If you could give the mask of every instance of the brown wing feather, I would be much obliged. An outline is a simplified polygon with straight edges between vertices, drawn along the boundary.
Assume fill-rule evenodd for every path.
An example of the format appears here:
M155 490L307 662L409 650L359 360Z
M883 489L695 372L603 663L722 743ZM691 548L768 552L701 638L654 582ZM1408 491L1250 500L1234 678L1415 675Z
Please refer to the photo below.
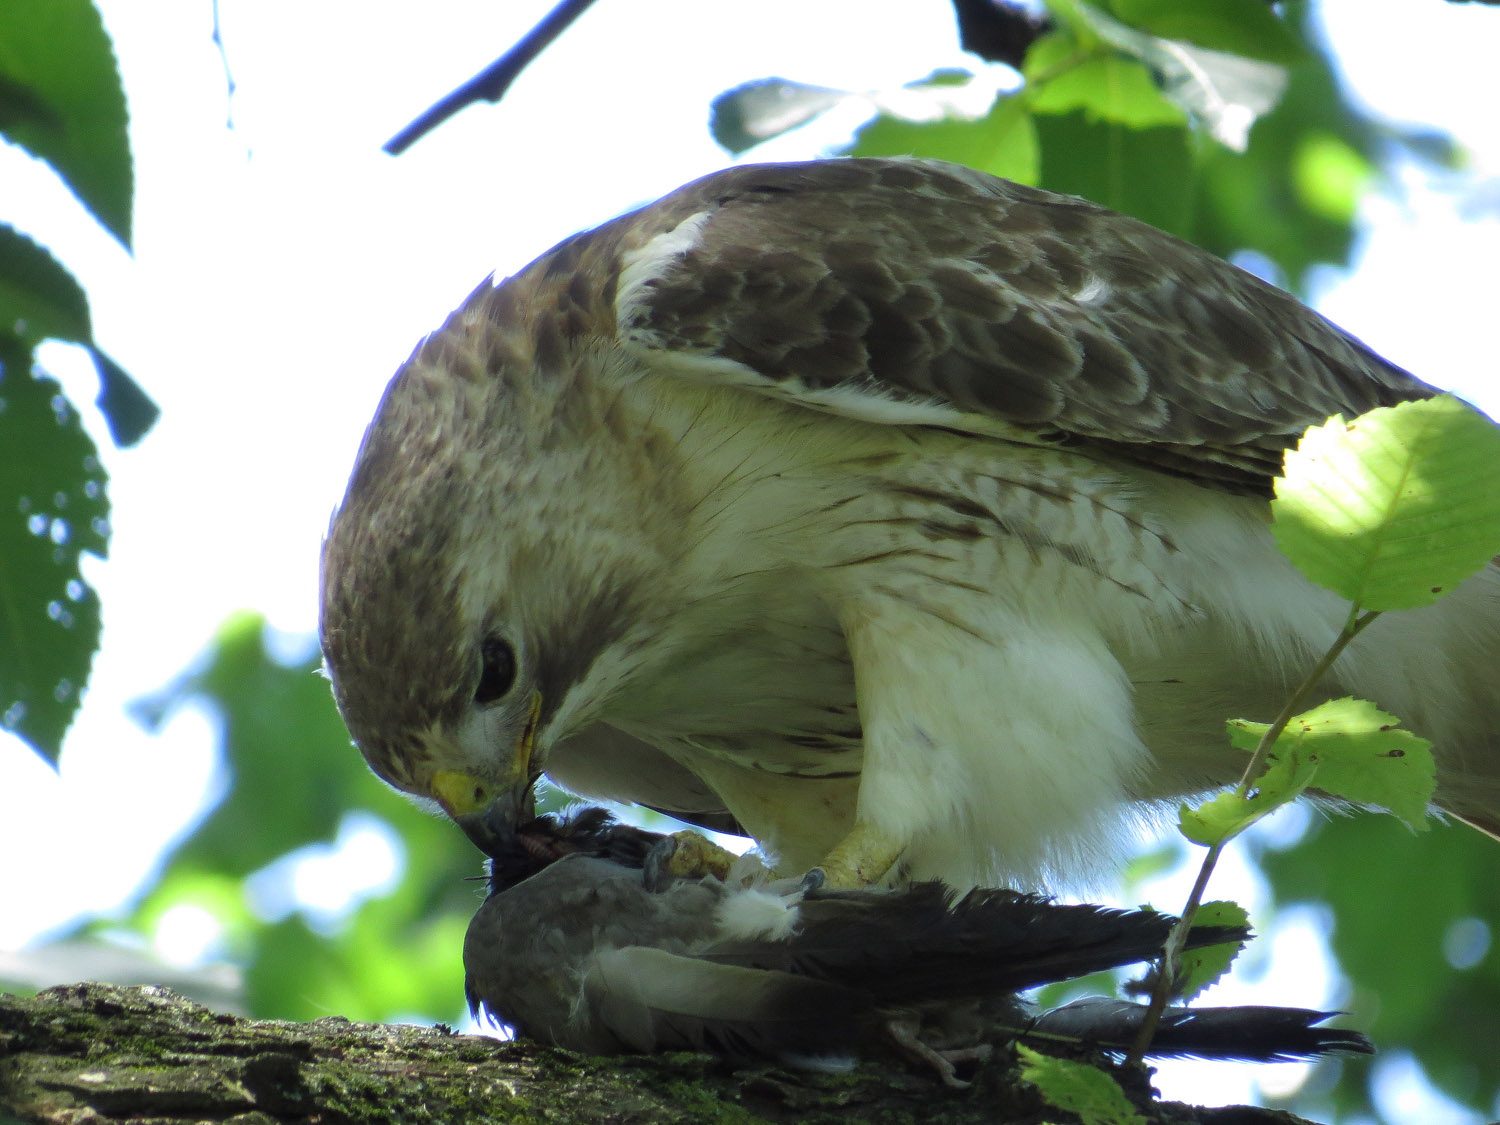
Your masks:
M1310 424L1436 393L1282 291L1186 242L1081 199L1048 193L952 165L919 160L846 160L742 167L712 175L600 230L595 249L628 266L632 254L652 255L651 240L691 220L690 237L667 236L645 282L620 304L620 333L636 345L736 363L759 376L748 385L837 412L864 396L894 404L935 404L1018 427L1028 440L1086 447L1228 488L1265 492L1286 448ZM843 388L848 398L812 394Z

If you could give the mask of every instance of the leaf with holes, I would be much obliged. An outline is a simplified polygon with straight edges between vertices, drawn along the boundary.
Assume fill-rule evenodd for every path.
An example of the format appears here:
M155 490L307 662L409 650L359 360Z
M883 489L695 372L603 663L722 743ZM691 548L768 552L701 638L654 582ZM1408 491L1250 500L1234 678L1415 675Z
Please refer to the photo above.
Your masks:
M55 380L34 376L13 361L0 368L0 464L0 497L7 498L0 512L0 726L19 734L43 757L56 764L63 736L78 706L101 635L98 594L84 581L79 564L84 551L104 557L108 541L106 478L94 445Z

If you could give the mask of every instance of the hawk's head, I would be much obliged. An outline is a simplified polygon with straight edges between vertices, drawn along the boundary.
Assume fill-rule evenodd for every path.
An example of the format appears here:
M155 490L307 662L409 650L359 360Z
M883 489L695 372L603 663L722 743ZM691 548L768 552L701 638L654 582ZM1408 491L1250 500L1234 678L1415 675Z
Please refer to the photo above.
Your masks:
M389 386L359 452L345 498L333 518L322 554L320 635L327 668L342 715L371 768L390 784L438 803L464 826L495 800L510 800L519 815L552 744L591 722L646 656L640 641L642 592L658 575L672 529L644 526L623 496L661 484L642 456L641 434L628 443L610 441L611 404L590 377L601 358L586 348L541 348L545 338L506 287L485 284L408 360ZM621 496L600 494L600 477L619 481ZM601 475L599 458L626 458Z

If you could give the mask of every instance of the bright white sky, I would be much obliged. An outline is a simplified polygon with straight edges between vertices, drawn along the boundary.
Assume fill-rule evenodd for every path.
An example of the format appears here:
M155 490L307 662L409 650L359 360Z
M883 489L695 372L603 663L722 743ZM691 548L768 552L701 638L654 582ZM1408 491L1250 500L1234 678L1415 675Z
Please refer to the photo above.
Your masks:
M384 383L417 342L492 268L508 274L559 239L728 162L704 128L711 96L741 81L771 75L854 89L895 86L943 65L967 65L954 41L948 0L775 0L714 6L719 20L705 22L703 0L603 0L519 82L500 107L473 107L394 160L378 146L429 103L487 63L535 22L553 0L457 0L421 5L345 0L222 0L222 30L237 91L228 103L207 0L100 0L129 94L137 175L135 258L104 236L46 170L13 150L0 150L5 217L53 249L89 289L98 339L163 405L163 420L136 451L116 451L85 406L110 471L115 530L109 563L88 568L104 599L105 638L82 713L69 736L60 778L18 742L0 737L0 855L1 949L14 948L84 912L117 910L203 803L212 783L214 729L206 716L188 714L153 739L123 716L126 702L162 688L200 652L229 612L254 607L295 638L314 630L317 544ZM1373 234L1357 275L1330 282L1319 307L1393 360L1496 409L1494 338L1500 187L1490 178L1487 209L1408 167L1409 200L1371 202ZM1330 0L1321 6L1359 94L1383 114L1456 132L1491 178L1499 176L1500 12L1471 4ZM82 405L95 395L91 372L67 349L48 348L43 359ZM764 155L805 158L847 133L848 118L778 143ZM1259 999L1312 1002L1306 985Z

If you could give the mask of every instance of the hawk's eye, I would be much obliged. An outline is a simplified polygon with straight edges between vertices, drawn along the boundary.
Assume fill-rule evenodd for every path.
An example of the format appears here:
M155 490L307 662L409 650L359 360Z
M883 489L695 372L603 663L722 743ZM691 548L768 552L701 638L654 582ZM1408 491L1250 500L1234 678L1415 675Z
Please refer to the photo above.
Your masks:
M481 666L479 679L474 695L475 704L485 705L498 701L509 691L516 677L516 660L513 648L504 638L492 634L484 639L481 645Z

